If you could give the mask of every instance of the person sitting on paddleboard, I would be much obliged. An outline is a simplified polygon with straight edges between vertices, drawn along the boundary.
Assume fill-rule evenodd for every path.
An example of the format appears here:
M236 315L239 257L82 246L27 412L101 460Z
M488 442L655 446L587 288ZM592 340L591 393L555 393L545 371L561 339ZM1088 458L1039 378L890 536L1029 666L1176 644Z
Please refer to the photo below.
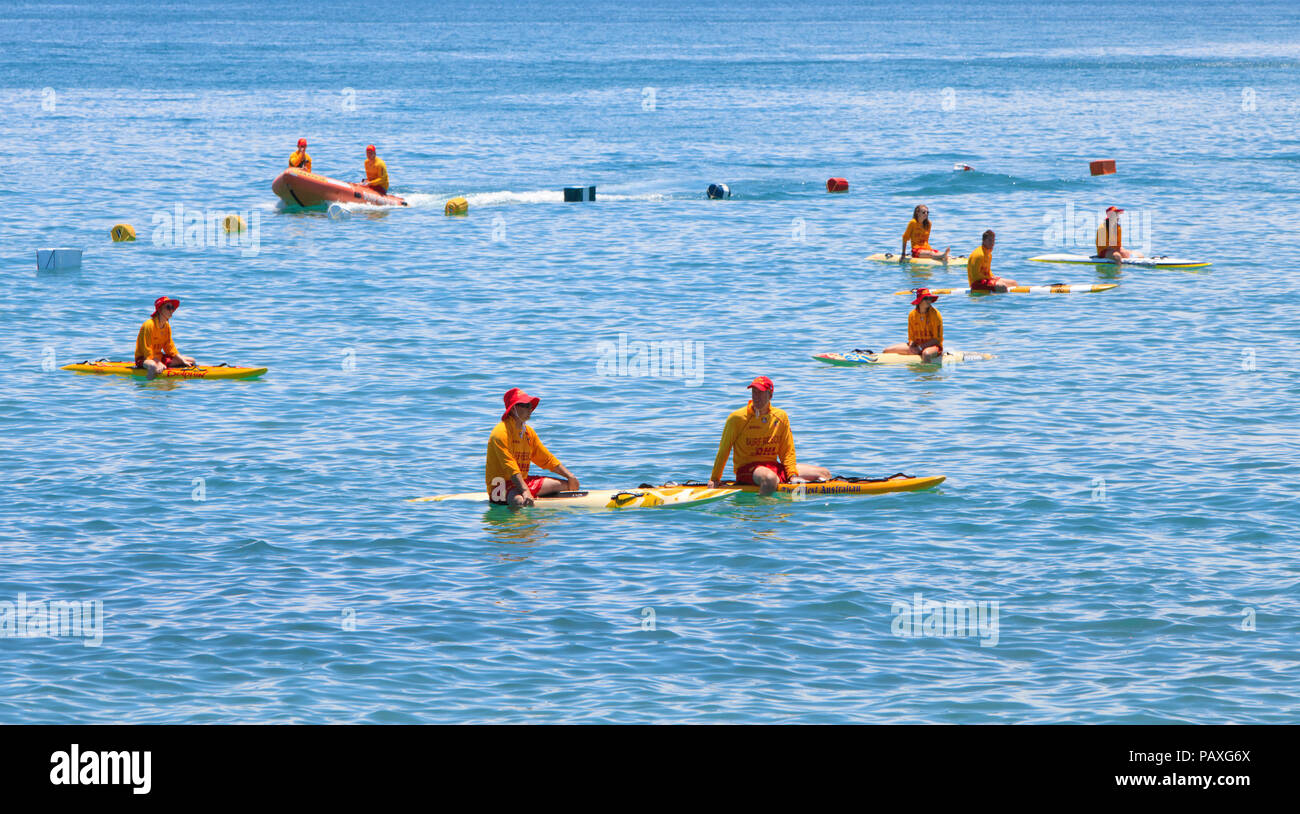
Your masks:
M1103 222L1099 226L1096 233L1096 257L1108 259L1119 263L1124 259L1135 257L1134 253L1122 247L1122 231L1118 215L1126 210L1112 206L1107 208Z
M940 260L947 265L950 253L950 247L940 254L929 245L929 238L931 227L928 208L924 205L919 205L914 208L914 213L905 230L902 240L901 258L907 258L908 242L912 245L912 257L921 258L928 258Z
M376 149L373 144L366 147L366 159L364 164L366 179L361 183L382 194L386 194L389 186L389 178L386 163L376 155Z
M148 379L153 379L167 368L192 367L196 364L194 359L180 354L174 343L169 322L171 316L180 303L178 299L163 296L156 299L154 311L150 318L143 322L137 336L135 355L135 367L146 369Z
M775 386L769 377L757 376L749 386L752 398L745 408L738 409L727 418L708 486L715 489L719 486L728 458L732 456L736 483L760 486L760 494L771 494L780 483L799 483L829 479L831 473L822 467L797 463L794 443L788 416L784 410L770 405Z
M534 505L533 498L557 493L564 490L579 491L579 481L542 443L533 429L526 423L541 399L527 394L518 388L512 388L504 394L505 411L501 420L491 432L487 448L486 467L486 484L490 502L520 507ZM529 476L529 470L532 463L563 476L565 480L544 476Z
M941 313L931 305L939 297L925 288L918 288L916 292L916 297L912 302L914 309L908 314L908 342L885 348L884 353L891 353L917 355L927 360L942 359L943 349L943 332Z
M306 152L307 142L305 138L299 138L297 145L298 149L289 157L289 168L298 168L308 172L312 172L312 161L310 155Z
M994 291L1005 293L1008 288L1019 284L1012 279L994 276L991 270L991 259L995 241L995 234L993 230L986 230L982 236L982 243L980 247L970 253L967 263L968 278L969 286L972 291Z

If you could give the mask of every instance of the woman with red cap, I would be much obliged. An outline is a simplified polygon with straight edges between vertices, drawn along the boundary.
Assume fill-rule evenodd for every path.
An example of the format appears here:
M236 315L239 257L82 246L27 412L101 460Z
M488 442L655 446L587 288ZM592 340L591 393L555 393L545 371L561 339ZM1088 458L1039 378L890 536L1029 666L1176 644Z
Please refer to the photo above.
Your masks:
M305 138L299 138L297 145L298 149L289 158L289 168L299 168L307 172L312 172L312 161L310 155L306 153L307 142Z
M760 494L771 494L780 483L799 483L826 480L831 476L829 470L814 465L797 463L793 438L788 415L784 410L770 406L774 384L767 376L757 376L749 386L752 398L746 407L735 411L727 419L708 485L711 489L718 487L729 457L733 457L733 467L737 484L759 485Z
M1115 206L1111 206L1106 209L1105 217L1096 232L1096 252L1095 257L1107 259L1116 262L1120 262L1124 259L1142 256L1122 248L1122 229L1117 215L1126 211Z
M914 309L908 314L908 343L895 345L885 348L884 353L908 354L921 356L923 360L935 360L942 359L943 349L943 331L941 314L931 305L939 297L925 288L918 288L916 292L916 297L912 302Z
M543 444L527 421L541 400L527 394L518 388L512 388L504 394L505 411L500 421L491 432L487 449L485 478L490 502L518 507L534 505L534 497L550 495L564 490L579 491L579 481ZM529 470L532 463L563 476L564 480L543 476L529 476Z
M169 322L171 316L180 303L178 299L163 296L156 299L154 311L150 318L143 322L137 336L135 355L135 366L147 370L147 379L153 379L167 368L192 367L196 364L194 359L180 354L174 343Z
M362 183L367 186L382 194L386 194L389 186L389 178L386 163L376 155L376 149L373 144L367 146L366 151L367 157L364 164L366 178Z

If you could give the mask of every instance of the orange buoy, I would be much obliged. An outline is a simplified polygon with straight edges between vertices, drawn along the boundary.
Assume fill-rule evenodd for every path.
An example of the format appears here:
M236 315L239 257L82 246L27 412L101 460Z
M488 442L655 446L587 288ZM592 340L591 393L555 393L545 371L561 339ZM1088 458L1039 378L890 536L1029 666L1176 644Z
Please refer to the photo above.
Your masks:
M1116 173L1116 164L1115 160L1096 160L1089 163L1091 175L1095 176Z
M848 193L848 182L845 178L839 177L833 177L828 180L826 186L828 192L835 193Z

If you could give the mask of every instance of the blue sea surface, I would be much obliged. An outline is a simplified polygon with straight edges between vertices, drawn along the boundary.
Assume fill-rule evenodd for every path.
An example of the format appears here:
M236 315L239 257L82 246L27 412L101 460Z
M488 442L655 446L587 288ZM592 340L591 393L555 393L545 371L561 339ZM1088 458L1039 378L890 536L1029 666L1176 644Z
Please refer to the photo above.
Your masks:
M163 3L13 2L0 7L0 136L12 167L0 197L0 354L0 723L726 723L1300 723L1300 336L1296 316L1300 204L1300 7L1293 3L1039 3L535 2ZM408 498L482 488L485 444L511 386L541 397L532 426L589 489L707 478L724 421L756 375L769 375L793 424L799 459L847 475L946 475L936 490L874 497L744 498L677 510L520 512ZM1024 283L1119 283L1101 294L940 297L947 346L997 356L947 367L830 367L813 353L888 346L905 339L909 287L964 287L964 267L903 269L864 258L897 249L914 205L930 206L934 246L966 255L989 227L998 233L993 270ZM60 371L70 361L131 357L136 330L161 293L181 298L173 326L180 350L202 362L269 366L257 381L150 381ZM373 142L410 207L331 216L282 208L269 187L302 136L320 174L354 181ZM1130 247L1214 263L1195 270L1048 265L1027 258L1052 252L1090 253L1095 216L1111 204L1126 208ZM685 349L688 366L607 365L619 339ZM241 246L186 223L234 212L250 224ZM62 601L88 611L81 633L30 626ZM80 269L37 271L35 249L84 248ZM978 631L934 619L932 602L983 609ZM563 203L562 187L596 184L595 203ZM136 243L110 243L114 223L134 224ZM464 195L469 217L444 217L443 202ZM1090 177L1089 160L1115 159L1117 174ZM732 199L707 200L709 183L728 183ZM847 196L824 191L831 176L849 179Z

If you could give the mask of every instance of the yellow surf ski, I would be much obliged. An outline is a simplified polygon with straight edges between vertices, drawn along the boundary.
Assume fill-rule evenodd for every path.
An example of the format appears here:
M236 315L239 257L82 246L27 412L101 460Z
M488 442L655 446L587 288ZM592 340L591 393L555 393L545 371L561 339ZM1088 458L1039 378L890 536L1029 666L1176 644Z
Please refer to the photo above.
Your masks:
M237 367L224 364L216 366L201 366L181 368L169 368L155 378L178 379L246 379L261 376L269 370L264 367ZM116 362L104 360L88 361L64 366L59 369L81 373L132 376L147 379L147 371L143 368L137 368L130 362Z

